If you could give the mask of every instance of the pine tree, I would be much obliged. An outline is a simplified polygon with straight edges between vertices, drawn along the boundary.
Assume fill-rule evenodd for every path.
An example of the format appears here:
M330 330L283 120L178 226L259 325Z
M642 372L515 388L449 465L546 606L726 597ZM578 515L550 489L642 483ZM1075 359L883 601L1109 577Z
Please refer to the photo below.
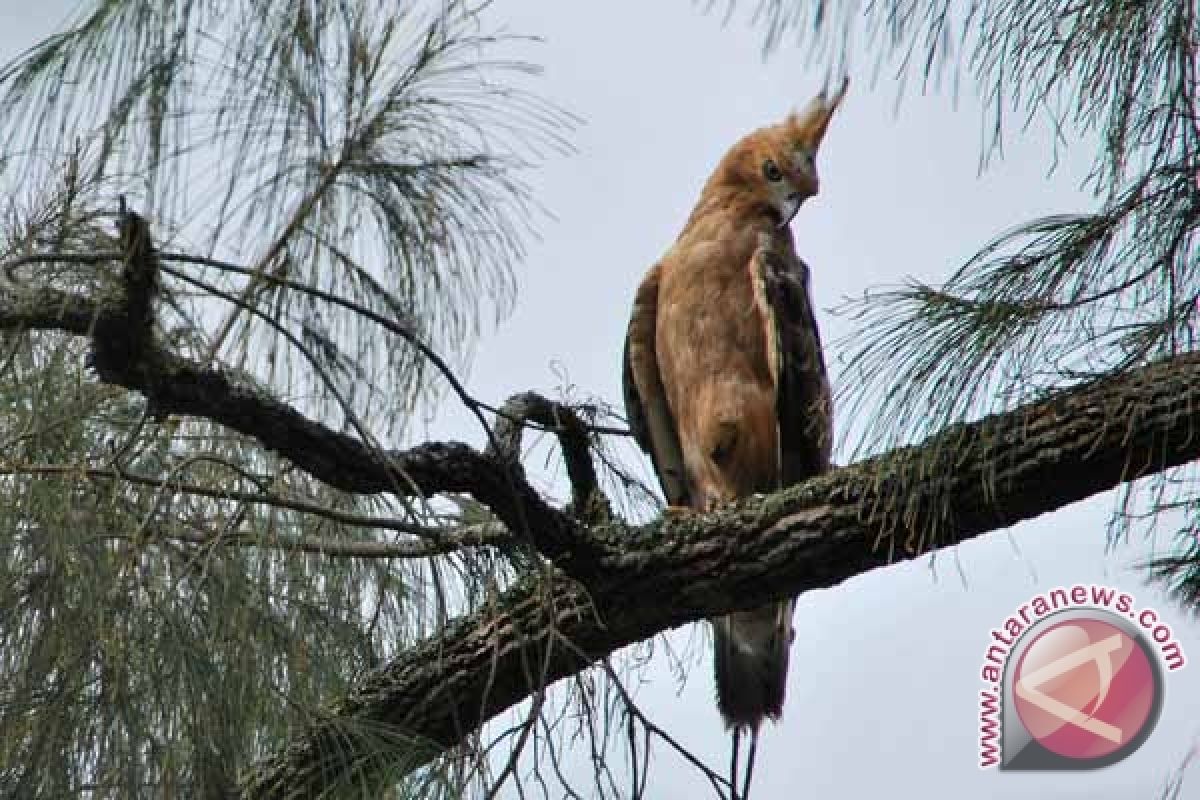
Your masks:
M574 119L530 90L535 67L511 58L524 40L491 30L469 1L93 0L66 27L0 70L5 212L0 230L0 754L0 794L49 797L482 796L512 780L517 764L488 754L497 742L530 749L540 775L559 773L557 738L577 730L598 753L596 787L614 786L605 754L626 747L637 786L649 741L663 742L727 793L723 779L640 713L625 687L617 649L682 624L814 588L1014 523L1123 483L1128 505L1185 513L1179 554L1156 567L1187 604L1200 600L1193 459L1200 455L1200 358L1193 352L1192 324L1200 296L1193 233L1200 210L1194 50L1200 39L1193 3L845 3L762 0L753 13L767 52L799 42L830 74L844 69L852 34L905 82L971 82L989 101L987 157L1030 116L1043 113L1100 143L1090 181L1096 208L1027 224L988 243L943 284L866 295L847 367L887 382L858 384L840 403L877 410L855 464L803 485L700 518L634 524L646 494L617 458L624 427L601 402L565 403L522 392L496 408L462 388L473 341L514 302L512 275L538 205L522 178L544 158L567 149ZM559 504L529 483L519 458L524 430L552 432L570 477L571 500ZM443 400L465 404L486 433L487 447L415 440L411 423ZM712 561L705 547L738 528L745 548ZM517 725L480 727L524 700Z

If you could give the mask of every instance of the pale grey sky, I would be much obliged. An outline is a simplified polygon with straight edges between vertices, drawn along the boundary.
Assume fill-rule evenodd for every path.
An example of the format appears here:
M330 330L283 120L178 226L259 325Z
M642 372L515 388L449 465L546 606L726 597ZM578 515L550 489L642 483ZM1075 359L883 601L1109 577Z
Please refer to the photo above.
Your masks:
M574 138L578 154L556 159L529 177L539 200L556 218L539 222L540 237L519 269L520 293L515 313L481 344L467 385L476 396L496 401L528 387L554 393L561 367L581 391L620 402L620 349L632 294L643 273L673 240L714 163L737 137L776 120L820 89L820 80L794 46L762 60L759 34L739 20L722 30L719 15L701 16L688 1L588 3L506 0L490 12L515 32L543 35L547 43L521 51L547 68L538 89L587 121ZM800 599L785 720L765 729L755 776L755 799L806 797L1152 798L1200 735L1200 666L1169 675L1162 719L1149 741L1125 762L1091 773L1017 774L978 770L978 672L990 630L1034 594L1065 583L1098 582L1121 587L1164 614L1192 659L1200 659L1200 630L1129 569L1154 546L1140 541L1107 552L1104 530L1111 497L1105 496L920 561L874 572ZM823 192L802 209L793 226L798 250L812 268L819 320L827 343L848 332L845 321L826 312L842 298L912 275L936 282L994 234L1037 215L1086 209L1089 201L1075 190L1091 153L1085 145L1072 146L1050 179L1050 138L1042 127L1010 145L1006 159L978 178L979 112L968 100L955 112L947 96L908 97L894 114L895 87L885 80L875 87L851 65L852 87L819 155ZM728 742L713 704L709 655L703 652L681 691L662 656L657 656L637 694L651 717L721 772L726 767ZM6 59L50 27L72 3L3 2L0 50ZM694 798L711 792L702 777L657 746L649 797ZM462 412L449 406L428 426L428 436L480 442L480 434ZM582 756L571 768L585 794L590 770ZM683 629L669 636L680 650L698 632ZM1200 797L1200 776L1195 776L1184 795Z

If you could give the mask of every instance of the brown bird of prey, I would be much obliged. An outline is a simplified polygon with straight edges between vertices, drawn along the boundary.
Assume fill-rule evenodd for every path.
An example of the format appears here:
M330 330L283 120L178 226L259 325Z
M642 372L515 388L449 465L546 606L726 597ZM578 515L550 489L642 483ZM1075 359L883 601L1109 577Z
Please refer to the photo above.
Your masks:
M650 455L669 507L703 512L728 502L802 481L829 468L832 436L831 396L818 331L810 300L807 267L796 255L789 224L804 200L818 193L816 155L826 129L846 90L845 81L832 99L822 92L805 109L741 139L720 161L675 243L648 272L637 290L624 348L624 390L627 416L637 442ZM752 735L744 787L748 789L758 729L764 716L779 720L783 707L795 598L713 619L717 705L734 738L731 784L736 777L738 740L744 729Z

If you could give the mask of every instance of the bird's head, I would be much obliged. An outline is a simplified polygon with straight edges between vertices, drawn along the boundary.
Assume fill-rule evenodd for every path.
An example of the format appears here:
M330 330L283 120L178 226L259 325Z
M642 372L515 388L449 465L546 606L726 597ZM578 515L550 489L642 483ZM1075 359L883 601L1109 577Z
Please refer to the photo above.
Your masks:
M737 183L778 214L781 228L789 224L804 200L818 193L819 185L816 158L818 150L832 116L840 104L848 88L848 77L830 98L823 90L802 110L794 112L782 123L757 131L741 141L726 158L722 167L734 171Z

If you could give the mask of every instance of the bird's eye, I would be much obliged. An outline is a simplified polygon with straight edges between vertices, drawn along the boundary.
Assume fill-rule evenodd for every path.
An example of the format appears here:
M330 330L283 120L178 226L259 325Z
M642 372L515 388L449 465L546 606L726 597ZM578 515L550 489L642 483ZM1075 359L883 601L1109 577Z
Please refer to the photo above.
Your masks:
M783 179L783 173L773 160L769 159L763 163L763 174L768 181L777 182Z

